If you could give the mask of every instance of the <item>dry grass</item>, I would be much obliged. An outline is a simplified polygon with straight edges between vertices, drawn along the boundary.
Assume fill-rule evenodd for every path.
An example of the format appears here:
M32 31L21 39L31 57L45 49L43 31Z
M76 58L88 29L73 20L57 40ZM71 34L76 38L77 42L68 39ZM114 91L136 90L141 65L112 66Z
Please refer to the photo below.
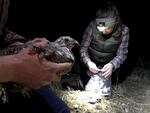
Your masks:
M136 67L131 74L124 82L113 87L113 91L112 96L109 100L107 100L104 98L93 104L92 104L87 101L88 99L88 93L84 91L70 89L66 90L64 90L58 85L52 85L51 88L60 98L66 102L69 107L71 111L71 113L149 113L150 111L150 81L149 83L150 78L149 76L150 72L148 70L138 67Z

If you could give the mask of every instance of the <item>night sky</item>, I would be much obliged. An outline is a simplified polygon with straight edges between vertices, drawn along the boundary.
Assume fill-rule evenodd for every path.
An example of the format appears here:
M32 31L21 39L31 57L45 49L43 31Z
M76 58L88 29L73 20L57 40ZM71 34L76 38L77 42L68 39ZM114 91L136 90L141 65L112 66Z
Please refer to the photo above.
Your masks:
M44 0L11 0L9 12L8 27L12 30L17 32L17 33L29 38L41 37L45 37L51 41L53 41L60 36L65 35L69 35L81 42L82 36L84 32L84 31L90 22L95 16L95 14L98 8L99 8L99 4L105 0L90 0L83 3L80 3L84 1L74 1L70 0L69 2L60 1ZM148 39L150 38L149 35L148 35L150 31L148 31L150 27L148 26L149 22L148 15L148 10L147 4L149 4L143 1L139 2L132 2L131 4L131 0L110 0L112 1L116 4L121 14L121 16L123 23L127 25L130 28L129 56L135 58L133 57L141 56L148 57L149 55L149 51L150 45Z

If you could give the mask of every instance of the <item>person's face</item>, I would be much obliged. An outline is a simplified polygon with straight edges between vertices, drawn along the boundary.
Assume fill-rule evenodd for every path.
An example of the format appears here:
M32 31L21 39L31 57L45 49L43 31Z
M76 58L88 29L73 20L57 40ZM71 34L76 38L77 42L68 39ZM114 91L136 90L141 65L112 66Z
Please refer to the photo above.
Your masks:
M110 35L108 34L112 33L114 27L110 27L100 26L102 27L97 26L98 29L101 33L105 35Z

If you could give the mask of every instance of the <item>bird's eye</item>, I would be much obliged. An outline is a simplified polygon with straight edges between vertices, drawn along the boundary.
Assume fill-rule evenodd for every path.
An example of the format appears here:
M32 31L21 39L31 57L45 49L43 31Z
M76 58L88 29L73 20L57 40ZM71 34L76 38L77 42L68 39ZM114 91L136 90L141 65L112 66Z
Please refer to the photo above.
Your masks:
M70 40L66 39L65 38L65 42L68 42Z

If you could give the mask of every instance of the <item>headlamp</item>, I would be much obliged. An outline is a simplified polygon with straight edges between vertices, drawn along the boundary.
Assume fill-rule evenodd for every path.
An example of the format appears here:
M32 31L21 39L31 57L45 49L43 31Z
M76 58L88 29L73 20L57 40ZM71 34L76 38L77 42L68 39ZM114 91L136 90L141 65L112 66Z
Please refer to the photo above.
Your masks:
M101 19L96 19L96 26L103 27L111 27L115 25L116 23L115 19L113 18L99 18Z

